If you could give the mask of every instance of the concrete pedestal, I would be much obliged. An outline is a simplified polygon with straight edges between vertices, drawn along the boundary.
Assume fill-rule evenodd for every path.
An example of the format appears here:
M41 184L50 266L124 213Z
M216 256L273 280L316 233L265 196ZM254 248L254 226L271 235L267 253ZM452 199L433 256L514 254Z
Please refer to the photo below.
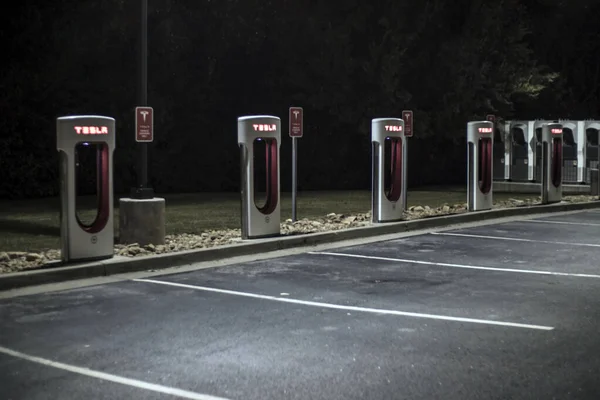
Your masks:
M125 244L138 243L141 247L148 244L159 245L165 243L165 199L161 198L143 199L121 198L119 210L119 244Z

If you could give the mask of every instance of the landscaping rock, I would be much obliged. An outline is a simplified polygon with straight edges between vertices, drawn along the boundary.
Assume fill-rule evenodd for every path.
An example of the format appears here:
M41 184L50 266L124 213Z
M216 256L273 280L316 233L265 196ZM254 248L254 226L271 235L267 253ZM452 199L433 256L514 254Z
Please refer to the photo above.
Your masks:
M7 253L10 259L18 259L22 257L26 256L27 253L25 252L20 252L14 251L16 252L9 252Z
M32 253L27 253L24 258L25 260L30 262L42 260L44 258L42 254Z

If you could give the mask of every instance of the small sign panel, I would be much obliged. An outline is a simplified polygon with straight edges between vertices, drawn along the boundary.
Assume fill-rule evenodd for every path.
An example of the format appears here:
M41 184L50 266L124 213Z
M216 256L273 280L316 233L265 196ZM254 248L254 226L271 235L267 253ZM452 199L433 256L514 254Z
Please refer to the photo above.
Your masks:
M413 111L411 110L403 110L402 113L402 118L404 122L404 136L407 137L412 137L413 135Z
M486 120L488 121L495 122L496 118L495 115L491 114L489 114L486 116Z
M153 142L153 107L136 107L135 111L136 117L135 129L137 142Z
M303 107L290 107L289 112L289 137L303 137Z

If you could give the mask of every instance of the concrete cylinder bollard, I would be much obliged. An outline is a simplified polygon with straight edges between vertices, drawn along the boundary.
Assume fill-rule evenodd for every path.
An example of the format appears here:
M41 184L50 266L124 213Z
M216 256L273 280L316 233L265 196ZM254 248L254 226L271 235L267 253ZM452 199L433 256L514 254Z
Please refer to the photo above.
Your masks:
M159 245L165 243L165 199L161 198L143 199L121 198L119 210L119 244L127 244L138 243L141 247L148 244Z

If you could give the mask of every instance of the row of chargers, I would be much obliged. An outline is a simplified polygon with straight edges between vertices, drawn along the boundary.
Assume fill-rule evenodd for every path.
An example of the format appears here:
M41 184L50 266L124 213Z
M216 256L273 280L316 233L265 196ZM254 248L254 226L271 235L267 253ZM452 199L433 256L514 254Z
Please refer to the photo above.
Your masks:
M64 262L110 258L114 251L113 199L113 153L115 149L115 119L103 116L86 115L61 117L57 121L57 146L60 156L61 230L62 258ZM241 164L240 188L241 194L241 239L267 238L280 235L281 215L280 165L281 121L277 116L257 115L238 118L237 133ZM372 167L371 213L373 224L404 220L407 204L407 139L404 134L404 121L399 118L378 118L371 121ZM489 121L474 121L467 124L467 202L469 211L490 210L493 204L493 173L492 148L494 125ZM548 203L561 201L562 193L562 125L558 123L547 123L542 128L543 158L542 202ZM97 190L97 209L95 219L90 223L82 223L77 213L78 186L76 177L79 166L78 153L88 146L94 146L96 152ZM257 190L257 173L264 173L264 190Z

